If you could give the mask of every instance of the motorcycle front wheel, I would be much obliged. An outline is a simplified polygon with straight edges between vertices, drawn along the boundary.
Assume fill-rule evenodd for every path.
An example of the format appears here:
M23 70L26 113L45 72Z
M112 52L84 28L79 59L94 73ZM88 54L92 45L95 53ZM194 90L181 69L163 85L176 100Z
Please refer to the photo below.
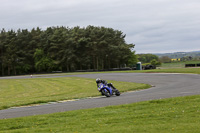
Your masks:
M111 95L107 89L103 89L102 91L103 93L106 97L110 97Z

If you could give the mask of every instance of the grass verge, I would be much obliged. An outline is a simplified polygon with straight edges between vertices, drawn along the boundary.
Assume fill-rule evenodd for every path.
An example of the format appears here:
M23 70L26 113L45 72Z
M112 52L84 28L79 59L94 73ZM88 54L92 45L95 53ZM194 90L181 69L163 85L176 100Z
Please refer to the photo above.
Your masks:
M193 74L200 74L200 69L199 67L193 68L172 68L168 67L166 68L162 67L161 69L144 70L135 70L119 71L112 71L96 72L79 72L69 73L53 74L54 75L70 75L85 74L91 74L106 73L178 73Z
M185 68L185 64L199 64L200 62L200 61L181 61L179 62L180 61L176 62L164 63L163 62L161 67L166 68L175 68L176 67L181 68Z
M56 132L63 133L70 132L76 133L80 132L82 133L95 132L99 133L114 132L150 132L154 133L159 132L165 133L172 132L180 133L187 132L195 133L200 132L200 96L198 95L196 96L192 96L173 98L169 99L155 100L136 103L124 105L104 107L102 108L89 109L72 111L67 112L44 115L26 117L0 120L0 132L8 133L27 132L31 133L34 132Z
M149 73L178 73L193 74L200 74L200 68L171 68L167 69L160 69L148 70L142 71L140 72Z
M76 99L88 97L91 97L100 95L100 94L97 90L96 84L94 79L81 78L73 77L64 77L62 78L41 78L19 79L1 79L0 82L0 109L5 109L10 107L17 106L36 104L43 103L59 101L63 100ZM113 81L109 81L107 82L112 82L117 89L119 89L119 91L124 92L134 90L150 88L150 85L137 83Z
M169 68L165 69L159 69L145 70L136 70L122 71L117 71L113 72L114 73L177 73L192 74L200 74L200 68ZM112 72L110 72L108 73L112 73Z

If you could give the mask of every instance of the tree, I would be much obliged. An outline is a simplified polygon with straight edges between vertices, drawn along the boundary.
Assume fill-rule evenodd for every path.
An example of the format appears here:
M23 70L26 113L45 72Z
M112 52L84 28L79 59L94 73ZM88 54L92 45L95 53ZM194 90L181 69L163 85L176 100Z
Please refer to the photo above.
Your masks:
M128 65L131 67L135 66L137 64L138 60L137 58L138 58L136 54L135 55L135 51L133 51L131 57L128 61Z
M143 63L150 63L154 58L157 62L159 58L158 57L158 56L151 54L138 54L138 60Z
M38 26L36 29L34 27L30 32L26 29L20 29L16 32L12 30L8 31L2 30L0 34L0 59L1 75L21 74L37 72L47 72L53 70L70 71L92 69L97 70L101 70L119 67L123 67L134 61L135 56L133 51L134 45L132 44L127 44L125 41L125 34L119 30L115 30L111 28L90 26L85 27L81 28L78 26L72 28L60 26L62 27L49 27L45 30L41 30Z
M47 72L52 70L53 64L53 60L48 57L49 56L44 55L44 51L40 49L36 49L35 54L34 52L35 67L38 72L40 72L47 71Z
M161 65L161 62L156 60L157 59L153 59L151 62L151 66L152 65L156 66Z
M16 75L16 67L15 67L17 63L17 53L16 55L17 49L15 43L17 38L16 37L16 33L12 30L10 31L9 31L6 33L4 45L5 49L5 53L3 59L3 61L6 68L7 66L7 75L11 75L12 73Z
M19 74L29 73L34 72L34 58L33 58L35 50L36 47L31 43L33 42L31 33L27 30L18 30L17 33L17 39L15 43L17 50L16 55L17 53L17 64L16 69ZM35 44L36 46L36 43Z
M163 63L170 63L171 62L171 58L170 58L167 56L163 56L158 59Z
M5 55L6 51L5 50L5 45L6 33L5 29L3 29L1 30L0 39L0 62L1 66L0 67L1 67L0 71L2 76L4 76L5 61L6 59Z

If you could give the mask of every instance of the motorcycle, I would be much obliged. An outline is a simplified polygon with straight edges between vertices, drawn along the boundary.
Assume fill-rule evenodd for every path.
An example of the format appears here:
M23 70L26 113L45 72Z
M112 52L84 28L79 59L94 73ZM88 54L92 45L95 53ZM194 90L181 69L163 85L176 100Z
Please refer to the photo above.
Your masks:
M102 93L100 94L107 96L105 97L109 97L113 95L120 96L120 92L116 89L114 89L111 87L109 87L109 86L102 83L101 82L98 86L98 91Z

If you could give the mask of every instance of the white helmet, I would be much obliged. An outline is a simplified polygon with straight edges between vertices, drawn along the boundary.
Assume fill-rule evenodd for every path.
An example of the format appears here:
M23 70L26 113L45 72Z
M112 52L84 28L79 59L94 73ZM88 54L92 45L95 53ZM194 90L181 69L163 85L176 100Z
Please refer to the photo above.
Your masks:
M96 83L99 83L101 79L99 78L97 78L96 81Z

